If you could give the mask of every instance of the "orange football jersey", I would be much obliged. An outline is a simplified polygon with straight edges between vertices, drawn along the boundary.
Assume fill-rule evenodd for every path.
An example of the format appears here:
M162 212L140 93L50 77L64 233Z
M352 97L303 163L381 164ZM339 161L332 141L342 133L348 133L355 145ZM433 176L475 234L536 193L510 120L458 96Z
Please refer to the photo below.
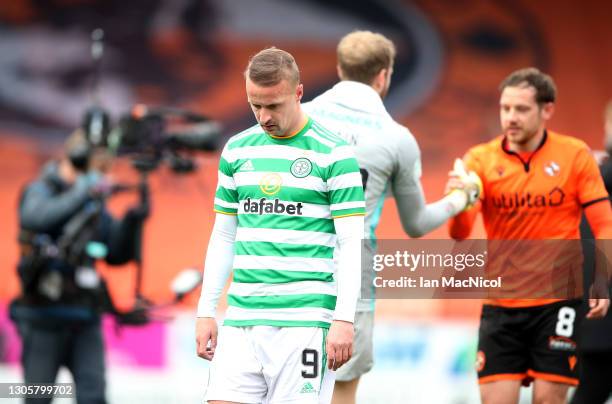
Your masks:
M585 143L575 138L546 131L541 143L535 151L527 156L520 155L507 149L504 136L500 136L489 142L471 148L464 157L467 168L476 172L483 181L483 196L477 208L481 211L488 240L564 240L580 238L579 227L583 207L609 198L596 163ZM573 275L579 283L567 297L581 297L581 276L582 256L578 243L571 243L572 247L562 242L523 243L520 249L513 252L500 248L494 256L489 255L489 260L497 263L500 268L502 260L505 276L515 289L515 295L530 299L502 298L487 301L487 303L510 307L524 307L545 304L556 301L560 295L555 289L568 282L564 277ZM537 278L546 270L555 271L554 281L547 278ZM465 222L452 218L451 227ZM514 296L510 293L501 297Z

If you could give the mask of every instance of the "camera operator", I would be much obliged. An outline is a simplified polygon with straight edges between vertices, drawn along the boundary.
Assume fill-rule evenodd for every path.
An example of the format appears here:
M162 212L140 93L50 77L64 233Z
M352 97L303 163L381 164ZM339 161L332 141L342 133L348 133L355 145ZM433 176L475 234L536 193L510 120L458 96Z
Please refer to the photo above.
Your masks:
M103 258L111 265L124 264L134 257L134 247L139 227L148 214L148 207L139 206L128 210L121 220L114 219L105 208L104 195L108 195L108 181L104 178L112 163L113 158L106 148L93 146L85 131L79 129L70 135L66 143L63 157L46 165L37 179L25 187L19 202L20 242L21 256L18 268L21 285L21 296L11 304L11 316L16 323L23 343L22 364L26 383L54 383L60 366L66 366L72 374L76 387L76 396L79 404L105 403L105 375L104 352L101 325L101 313L108 309L110 300L104 282L95 270L95 259ZM50 399L30 399L24 402L49 403Z

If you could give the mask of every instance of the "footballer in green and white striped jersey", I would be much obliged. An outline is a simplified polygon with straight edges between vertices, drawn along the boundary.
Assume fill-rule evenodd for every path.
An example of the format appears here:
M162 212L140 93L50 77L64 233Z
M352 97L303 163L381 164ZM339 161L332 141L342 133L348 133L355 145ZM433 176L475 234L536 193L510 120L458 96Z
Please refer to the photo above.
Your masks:
M233 268L233 280L228 293L228 307L224 324L232 326L250 326L254 325L328 327L332 320L336 301L335 265L333 259L336 237L333 219L353 215L364 215L365 209L362 180L352 148L337 136L309 118L304 127L292 136L278 137L265 133L259 124L229 139L222 153L219 166L219 180L214 203L215 212L238 215Z

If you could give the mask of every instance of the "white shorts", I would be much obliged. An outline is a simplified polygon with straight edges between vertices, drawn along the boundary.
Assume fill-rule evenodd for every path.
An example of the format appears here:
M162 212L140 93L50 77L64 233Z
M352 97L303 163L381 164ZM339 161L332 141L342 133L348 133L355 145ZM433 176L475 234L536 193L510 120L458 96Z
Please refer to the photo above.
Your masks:
M351 381L361 376L371 370L373 366L373 333L374 311L360 311L355 314L353 352L350 360L339 368L336 373L336 381Z
M250 404L279 404L283 403L302 404L327 404L331 402L335 377L335 372L327 369L325 345L327 330L322 328L308 327L284 327L262 326L241 327L221 326L217 346L210 370L209 384L206 394L206 401L217 400Z

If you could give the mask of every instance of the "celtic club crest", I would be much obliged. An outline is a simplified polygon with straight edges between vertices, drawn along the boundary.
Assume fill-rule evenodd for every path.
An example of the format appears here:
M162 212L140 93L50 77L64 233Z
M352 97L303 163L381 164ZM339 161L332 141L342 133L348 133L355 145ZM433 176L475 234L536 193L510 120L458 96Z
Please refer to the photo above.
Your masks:
M311 173L312 169L312 165L311 161L306 158L297 158L292 164L290 168L291 174L297 178L303 178L307 176Z

